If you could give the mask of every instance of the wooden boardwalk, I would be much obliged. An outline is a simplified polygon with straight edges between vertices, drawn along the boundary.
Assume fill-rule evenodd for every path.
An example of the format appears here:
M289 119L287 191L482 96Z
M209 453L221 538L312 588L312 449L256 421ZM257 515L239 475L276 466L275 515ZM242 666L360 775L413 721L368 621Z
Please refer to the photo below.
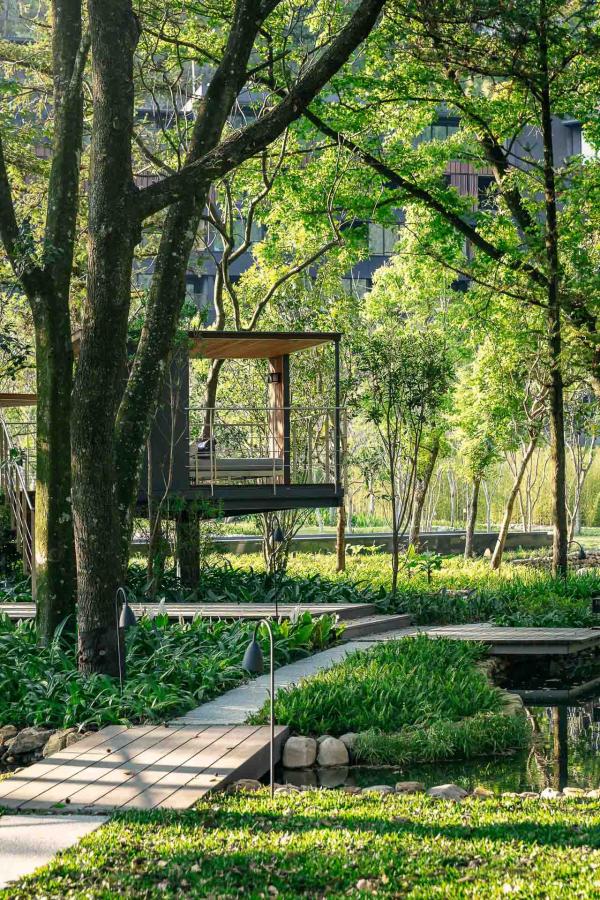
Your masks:
M138 617L144 614L151 618L166 613L172 621L191 621L197 616L221 619L241 619L256 620L262 618L275 616L275 605L271 603L266 604L196 603L148 603L144 604L132 603L131 607ZM337 614L344 621L376 615L377 607L373 604L363 604L359 603L345 604L278 604L279 615L287 619L298 612L309 612L314 615ZM4 613L15 621L35 618L35 603L15 603L0 603L0 614Z
M0 807L23 810L63 810L71 812L95 812L119 809L187 809L206 793L240 778L261 776L269 767L269 728L252 726L175 726L133 726L110 726L0 782ZM288 733L287 727L278 726L276 730L276 760L280 756L282 744Z
M413 627L383 635L383 639L396 639L410 634L425 633L431 637L441 637L458 640L483 642L488 645L490 655L546 656L551 655L573 655L590 648L600 646L600 628L538 628L497 626L486 623L474 624Z

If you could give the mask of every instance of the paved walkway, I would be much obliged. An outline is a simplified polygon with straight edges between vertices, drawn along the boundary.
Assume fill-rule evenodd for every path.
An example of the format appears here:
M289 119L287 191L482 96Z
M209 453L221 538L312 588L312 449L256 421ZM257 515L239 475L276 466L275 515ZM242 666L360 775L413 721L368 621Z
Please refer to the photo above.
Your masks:
M55 854L72 846L81 838L89 834L107 821L105 816L56 816L11 815L0 817L0 889L8 887L10 883L23 876L32 872L51 861Z

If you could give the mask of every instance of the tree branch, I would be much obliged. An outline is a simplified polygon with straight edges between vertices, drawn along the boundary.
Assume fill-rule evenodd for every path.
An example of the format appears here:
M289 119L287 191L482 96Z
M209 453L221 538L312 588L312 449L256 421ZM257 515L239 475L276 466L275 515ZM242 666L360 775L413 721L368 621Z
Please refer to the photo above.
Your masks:
M211 183L263 149L283 132L288 125L300 117L312 101L371 30L383 6L384 0L362 0L350 20L340 31L327 50L311 61L285 97L275 108L237 134L223 141L207 153L183 168L180 172L144 189L138 194L138 217L142 220L191 193L202 194Z

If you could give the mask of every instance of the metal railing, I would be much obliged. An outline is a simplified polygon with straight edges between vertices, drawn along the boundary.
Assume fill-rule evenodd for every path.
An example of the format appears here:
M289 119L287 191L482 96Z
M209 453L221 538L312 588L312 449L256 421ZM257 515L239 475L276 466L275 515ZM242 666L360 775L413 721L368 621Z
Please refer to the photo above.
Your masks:
M0 412L0 487L10 511L11 525L15 533L17 547L22 556L24 573L33 575L34 563L34 508L30 494L30 482L32 478L32 469L29 462L29 453L16 442L12 428Z
M339 483L339 434L340 410L334 406L306 406L293 404L289 406L234 406L192 407L188 408L190 441L189 468L191 485L213 485L224 483L247 483L272 484L274 488L281 484ZM200 441L204 441L203 450L198 447Z

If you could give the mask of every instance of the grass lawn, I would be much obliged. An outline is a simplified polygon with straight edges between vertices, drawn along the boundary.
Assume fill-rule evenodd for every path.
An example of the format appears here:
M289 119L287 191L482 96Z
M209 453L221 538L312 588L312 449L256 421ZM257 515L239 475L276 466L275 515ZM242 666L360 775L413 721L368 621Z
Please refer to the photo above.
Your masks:
M293 897L330 898L370 896L424 898L442 897L459 898L591 898L600 896L600 809L597 801L544 801L501 798L494 800L469 799L459 804L417 796L348 795L336 791L277 796L271 803L266 792L252 795L215 795L188 813L133 814L118 816L38 874L1 893L3 900L28 898L197 897L226 898Z

